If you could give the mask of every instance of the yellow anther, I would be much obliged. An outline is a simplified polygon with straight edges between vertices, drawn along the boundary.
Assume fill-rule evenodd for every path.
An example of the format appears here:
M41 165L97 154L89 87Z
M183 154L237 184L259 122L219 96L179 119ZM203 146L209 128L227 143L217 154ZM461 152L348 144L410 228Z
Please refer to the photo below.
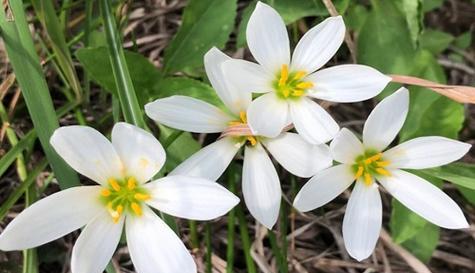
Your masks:
M255 146L257 143L257 139L253 136L247 136L247 140L251 143L252 146Z
M378 167L385 167L389 165L391 163L388 161L379 161L375 163Z
M364 175L364 183L367 185L371 185L372 181L372 177L371 176L367 171Z
M117 213L119 213L119 215L122 214L123 210L124 209L122 205L118 205L116 208Z
M303 95L304 95L305 92L303 91L305 90L297 89L293 91L292 94L294 96L299 97Z
M134 177L129 177L131 178L128 178L127 183L127 187L130 191L131 190L135 189L136 185L136 181Z
M150 199L152 197L148 194L138 193L137 192L134 196L135 199L141 201L145 201Z
M137 216L141 216L142 214L142 209L141 207L138 203L134 202L130 205L133 211Z
M313 87L313 83L309 82L301 82L297 84L296 87L300 89L308 89Z
M120 191L121 188L117 181L114 179L112 178L108 180L108 181L112 188L116 191Z
M247 116L245 111L240 111L239 116L242 123L247 123Z
M390 176L390 172L383 168L376 168L375 171L379 174L386 176Z
M379 154L376 154L368 158L364 161L365 164L369 164L373 162L377 161L382 157L382 153L377 153Z
M299 80L301 79L307 74L306 71L297 71L295 75L294 74L294 78L295 80Z
M102 189L100 194L105 197L106 197L110 196L111 192L109 189Z
M364 170L364 167L363 166L359 166L357 171L355 175L355 179L356 179L360 178L363 174Z
M288 79L289 72L288 70L288 66L287 64L283 64L281 68L281 70L279 82L279 86L284 86L286 83Z
M228 125L231 126L237 126L242 125L242 122L238 121L232 121L228 122Z

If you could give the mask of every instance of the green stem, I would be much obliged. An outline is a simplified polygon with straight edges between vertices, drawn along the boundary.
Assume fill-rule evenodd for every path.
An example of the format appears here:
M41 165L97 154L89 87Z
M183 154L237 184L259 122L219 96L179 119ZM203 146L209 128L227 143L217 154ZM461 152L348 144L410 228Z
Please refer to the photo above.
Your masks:
M190 236L191 245L193 250L199 248L199 241L197 227L197 222L193 220L189 220Z
M248 230L247 224L243 210L241 205L239 205L235 208L237 214L239 223L241 239L244 253L245 257L246 265L247 269L247 273L257 273L254 261L253 260L250 251L251 247L250 238Z
M211 225L210 223L206 223L205 226L205 233L206 253L206 267L205 272L208 273L212 273L212 255L211 236Z
M115 80L117 87L118 95L125 121L129 123L134 124L142 128L145 128L145 122L143 118L141 110L132 82L128 68L126 63L121 41L117 28L114 16L112 14L110 0L100 0L100 5L109 51L109 55Z
M232 209L228 214L227 231L227 237L226 266L226 273L233 273L234 262L234 258L235 252L234 253L235 241L235 223L236 209ZM228 188L232 193L236 193L236 170L235 165L231 164L228 171Z

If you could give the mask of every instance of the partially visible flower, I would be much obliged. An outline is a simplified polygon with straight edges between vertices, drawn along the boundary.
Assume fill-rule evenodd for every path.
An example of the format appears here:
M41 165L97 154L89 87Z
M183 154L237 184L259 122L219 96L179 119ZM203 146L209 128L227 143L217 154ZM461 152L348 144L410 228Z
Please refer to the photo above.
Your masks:
M251 104L247 111L249 125L255 134L271 137L277 136L287 124L293 123L298 133L308 141L314 144L324 143L332 139L340 128L330 115L320 106L311 100L313 98L336 102L353 102L365 100L373 97L383 90L391 78L370 67L362 65L341 65L328 68L315 72L331 59L342 43L345 35L345 26L341 16L331 17L309 30L299 41L290 59L289 40L284 22L277 12L268 5L258 2L256 7L249 20L246 33L248 46L258 64L242 60L230 60L223 64L225 75L241 92L265 93Z
M331 159L327 145L312 145L306 142L298 135L294 133L281 133L277 138L267 138L249 133L248 135L232 135L224 136L215 142L203 148L178 166L171 174L183 174L215 180L221 176L241 147L245 145L242 186L245 202L250 212L257 220L268 228L272 228L278 217L281 200L281 189L278 175L272 162L264 148L286 169L293 174L302 177L310 177L320 170L331 165ZM157 100L145 106L146 114L155 121L180 130L198 133L220 133L235 128L247 127L246 110L251 101L251 94L238 91L229 86L222 73L221 64L230 58L214 47L205 56L204 62L208 78L219 96L232 114L227 113L214 106L200 100L184 96L175 96Z
M124 224L130 256L138 273L168 272L173 273L196 273L196 264L184 245L172 230L152 211L151 207L175 216L198 220L209 220L223 215L240 201L236 196L218 184L205 179L182 176L170 176L147 183L160 169L165 161L165 153L160 143L149 133L137 127L124 123L117 123L112 130L112 143L97 131L87 126L68 126L57 129L51 139L51 144L61 157L75 170L98 183L100 186L80 186L64 190L38 201L18 215L6 228L0 236L0 249L6 251L32 248L56 239L77 229L85 226L73 248L71 263L71 273L102 273L119 243Z
M334 159L342 164L323 170L307 182L295 198L294 205L300 211L309 211L324 205L336 197L357 180L347 206L343 224L343 234L345 245L350 255L359 261L367 258L373 251L380 233L382 218L382 206L377 181L402 204L432 223L445 228L453 229L466 228L468 224L461 210L455 202L440 189L422 178L402 169L422 169L440 166L458 160L469 151L472 145L442 137L432 136L416 138L400 144L388 150L385 150L395 138L403 125L408 111L409 95L407 89L402 88L379 103L368 117L363 130L363 143L350 131L343 128L329 146Z

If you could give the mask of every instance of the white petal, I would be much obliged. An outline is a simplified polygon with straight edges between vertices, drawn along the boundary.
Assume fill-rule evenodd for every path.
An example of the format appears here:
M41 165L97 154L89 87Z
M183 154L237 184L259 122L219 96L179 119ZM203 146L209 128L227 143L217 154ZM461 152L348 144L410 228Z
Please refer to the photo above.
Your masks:
M342 128L332 141L330 144L330 150L334 160L343 163L350 164L354 164L356 158L364 153L364 148L362 144L358 138L349 130L345 128Z
M248 209L253 216L257 220L269 229L276 223L279 213L281 198L281 191L279 178L272 162L263 148L259 143L254 147L246 146L245 151L243 170L242 185L243 196Z
M28 249L47 243L63 236L85 225L105 209L99 201L100 186L81 186L67 189L49 196L35 203L27 208L14 219L5 229L0 236L0 249L6 251Z
M251 15L247 25L246 35L248 46L255 59L271 73L277 73L283 64L289 64L290 60L290 53L289 40L285 24L283 20L277 12L270 6L261 2L258 2L255 9Z
M212 181L205 179L179 175L169 176L147 184L145 186L150 192L152 199L148 200L147 204L157 209L166 213L177 217L195 220L210 220L221 216L225 214L239 203L239 198L222 186Z
M150 133L138 127L122 122L116 123L112 131L112 142L124 165L126 174L128 176L134 176L139 182L143 183L149 181L162 167L165 161L166 157L165 151L159 141Z
M124 223L124 217L121 217L118 223L114 223L108 212L105 211L94 218L85 228L81 233L73 248L71 263L71 272L78 273L102 273L106 267L119 243Z
M204 55L204 65L209 80L220 98L223 102L233 113L237 114L241 111L246 111L247 107L251 103L252 97L250 92L241 92L235 85L230 85L225 76L222 65L225 61L233 59L214 47Z
M227 127L229 122L233 120L233 118L224 113L224 112L215 106L200 100L185 96L175 95L167 98L159 99L145 105L145 112L150 118L157 122L176 129L198 133L216 133L221 132Z
M351 185L354 180L354 174L351 170L351 166L345 164L341 164L324 170L318 173L307 182L301 189L295 198L293 206L300 211L305 212L318 208L326 204L335 198Z
M409 95L408 90L404 88L400 88L398 91L382 100L372 111L364 125L363 134L363 142L365 147L375 149L379 151L384 150L396 137L403 125L408 112L409 102Z
M272 81L274 80L275 76L267 72L264 67L258 64L243 60L236 59L232 59L223 63L222 67L225 76L228 80L230 84L233 88L236 88L239 92L247 94L256 93L263 93L272 92L274 89L272 85Z
M322 107L315 102L307 98L303 97L300 101L292 102L290 104L290 111L291 119L298 133L307 141L313 144L319 144L328 142L337 134L339 127L335 121Z
M273 92L271 93L265 94L253 101L247 111L248 124L254 135L259 135L269 137L277 137L288 123L288 104L286 101L279 99Z
M377 184L373 183L369 187L360 181L356 182L348 203L347 206L343 222L343 236L345 245L348 252L352 257L359 261L365 259L371 255L376 245L380 233L382 222L382 204Z
M347 65L340 65L320 70L307 77L305 80L313 82L315 87L310 90L309 96L328 101L345 103L343 102L356 102L366 100L374 97L380 93L391 80L391 78L368 66L362 65L349 64Z
M126 233L129 252L136 271L139 273L155 273L159 272L168 273L196 273L196 266L192 257L180 239L152 210L145 206L141 217L127 217L126 222Z
M405 206L429 221L439 226L450 229L468 228L469 226L460 207L446 194L436 186L425 180L413 174L400 170L391 170L391 176L386 177L382 177L378 180L386 189L392 195Z
M268 139L263 140L265 146L276 160L288 171L297 176L304 177L310 177L319 171L328 167L332 164L332 158L331 158L328 146L323 144L319 145L314 145L310 144L297 134L293 133L283 133L276 138Z
M335 17L330 17L311 29L301 38L294 51L292 58L292 70L301 70L310 73L320 68L331 59L333 55L337 52L343 41L345 33L345 25L341 16L337 16Z
M169 175L182 175L205 178L210 180L215 181L219 178L228 166L242 145L230 137L225 137L203 148L188 158L173 170Z
M116 178L122 176L122 163L113 146L108 139L96 130L90 127L84 126L78 126L67 126L59 128L55 131L50 140L51 144L58 154L76 171L100 184L106 184L109 178Z
M444 137L433 136L428 137L421 137L410 140L396 146L383 153L385 160L389 160L391 163L390 168L422 169L440 166L450 163L459 159L467 153L470 149L472 145Z

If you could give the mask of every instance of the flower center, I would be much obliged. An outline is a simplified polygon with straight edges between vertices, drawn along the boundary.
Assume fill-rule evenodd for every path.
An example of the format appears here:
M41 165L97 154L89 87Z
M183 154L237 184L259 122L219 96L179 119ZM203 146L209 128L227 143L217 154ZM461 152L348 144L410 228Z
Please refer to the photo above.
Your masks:
M305 94L307 89L313 88L313 83L311 82L302 81L303 78L307 73L304 71L289 72L288 65L284 64L283 63L280 73L277 77L277 79L273 82L273 86L278 96L283 99L296 99L301 97Z
M366 151L363 155L361 155L356 158L356 163L352 165L355 175L355 179L363 178L366 185L371 185L372 181L373 181L372 177L380 175L386 176L390 176L390 172L385 168L391 163L388 161L384 161L382 158L382 153L370 151Z
M239 120L229 122L228 126L235 126L246 125L247 127L247 116L245 111L240 111L239 116ZM239 142L248 142L253 146L255 146L257 144L258 140L257 136L249 135L247 135L243 136L238 136Z
M137 180L133 177L126 178L128 179L118 180L111 178L108 181L108 187L103 187L100 194L101 195L101 199L106 205L109 212L114 222L117 223L124 212L128 212L133 215L140 216L142 215L142 202L148 200L151 198L147 190L141 187L137 186Z

